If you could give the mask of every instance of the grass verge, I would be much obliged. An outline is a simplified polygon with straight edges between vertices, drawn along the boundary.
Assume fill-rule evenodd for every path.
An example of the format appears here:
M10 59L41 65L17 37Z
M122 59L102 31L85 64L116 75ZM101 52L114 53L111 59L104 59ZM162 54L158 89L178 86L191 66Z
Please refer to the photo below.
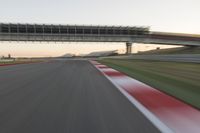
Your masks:
M190 63L165 62L157 61L132 60L114 59L103 59L98 61L101 63L107 65L115 69L125 73L130 76L147 84L168 94L178 98L179 99L199 109L200 109L200 64Z
M144 55L145 54L153 54L157 55L158 53L158 55L167 54L200 54L200 47L180 47L176 48L172 48L164 49L153 50L136 53L139 54L140 56L140 54Z
M43 60L29 60L25 61L13 61L5 62L1 61L0 64L0 66L4 66L11 65L20 64L33 63L40 62Z

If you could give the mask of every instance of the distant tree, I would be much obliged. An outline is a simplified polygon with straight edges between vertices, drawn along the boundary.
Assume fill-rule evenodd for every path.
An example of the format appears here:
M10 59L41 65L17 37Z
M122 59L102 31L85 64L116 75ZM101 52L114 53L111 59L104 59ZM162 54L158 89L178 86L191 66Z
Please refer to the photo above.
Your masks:
M156 50L159 50L160 48L161 47L157 47Z
M8 56L9 60L11 57L11 55L9 53Z

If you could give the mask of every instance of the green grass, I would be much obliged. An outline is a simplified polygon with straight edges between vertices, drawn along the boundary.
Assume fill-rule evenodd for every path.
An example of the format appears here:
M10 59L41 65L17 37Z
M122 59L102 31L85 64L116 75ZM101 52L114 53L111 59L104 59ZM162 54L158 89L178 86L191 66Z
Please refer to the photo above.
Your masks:
M0 62L0 64L11 64L20 63L16 61L3 62L4 61Z
M5 64L18 64L22 63L35 62L44 61L42 60L18 60L14 61L10 61L8 62L4 61L6 62L0 61L0 65Z
M173 48L163 49L153 50L142 52L136 53L139 54L200 54L200 47L179 47L177 48Z
M190 63L165 62L157 61L132 60L112 59L104 59L98 61L113 68L125 73L130 76L147 84L164 92L176 97L185 102L199 109L200 109L200 64Z

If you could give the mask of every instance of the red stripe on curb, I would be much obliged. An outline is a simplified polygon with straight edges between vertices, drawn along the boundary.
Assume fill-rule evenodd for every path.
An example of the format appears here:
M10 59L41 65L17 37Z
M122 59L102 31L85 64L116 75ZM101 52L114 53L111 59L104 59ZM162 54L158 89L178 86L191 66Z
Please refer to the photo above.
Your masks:
M199 133L200 131L200 111L181 101L160 91L149 86L139 81L129 77L122 73L110 68L104 68L98 67L99 64L96 66L96 61L94 65L102 72L102 73L109 77L110 80L115 84L125 90L128 94L134 98L140 103L147 109L151 112L166 125L173 131L179 133L189 133L187 132L195 133Z
M96 65L96 67L101 68L110 68L105 65Z
M97 66L103 73L109 76L113 77L124 76L124 74L117 71L108 67L104 68L106 67L102 68Z

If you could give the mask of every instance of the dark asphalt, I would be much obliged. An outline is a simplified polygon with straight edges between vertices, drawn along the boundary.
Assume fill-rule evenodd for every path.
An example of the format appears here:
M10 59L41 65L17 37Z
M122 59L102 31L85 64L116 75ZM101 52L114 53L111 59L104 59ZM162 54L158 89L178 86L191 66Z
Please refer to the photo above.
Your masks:
M146 117L143 116L119 91L93 66L87 61L70 60L68 61L55 61L43 63L21 65L2 67L0 67L0 133L132 133L159 132Z

